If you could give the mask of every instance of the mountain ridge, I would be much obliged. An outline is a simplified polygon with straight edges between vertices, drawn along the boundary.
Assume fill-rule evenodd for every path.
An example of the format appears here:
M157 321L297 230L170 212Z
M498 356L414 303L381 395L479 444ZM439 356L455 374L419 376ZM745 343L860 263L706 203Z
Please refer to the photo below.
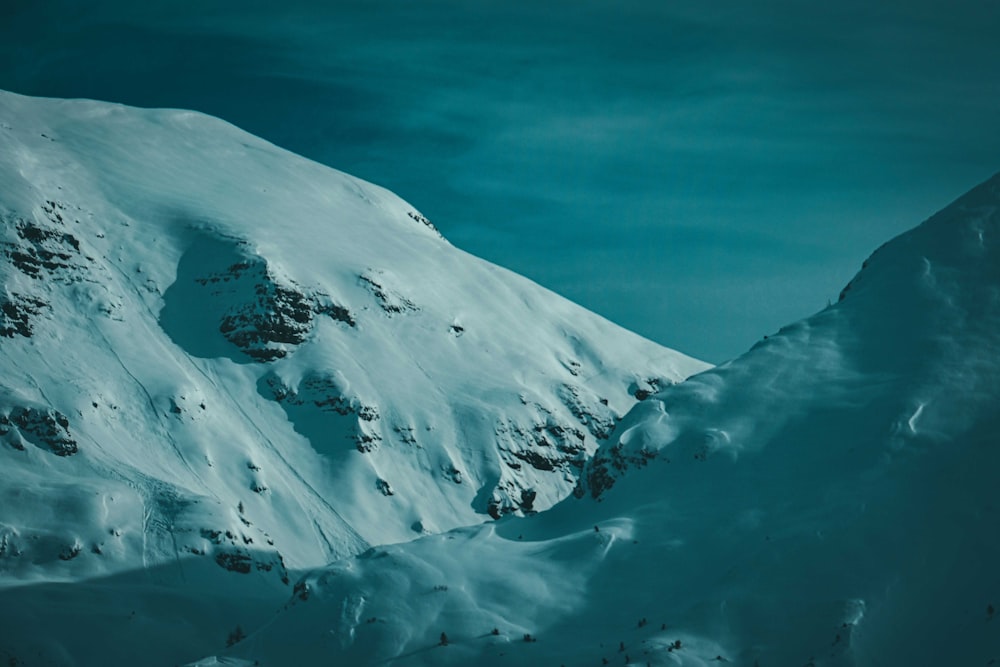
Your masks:
M541 514L376 549L367 558L344 560L303 577L299 596L268 626L225 654L237 660L269 659L314 660L336 656L351 664L524 664L753 665L992 664L1000 655L993 624L1000 585L994 478L1000 462L997 446L1000 350L1000 175L874 253L840 302L769 337L743 356L651 395L635 406L589 461L581 498L564 501ZM358 612L333 624L322 621L345 603ZM400 601L396 591L415 591Z
M288 154L221 122L188 112L145 111L93 102L40 100L0 92L0 176L3 180L0 424L0 596L0 657L22 664L378 664L773 664L986 663L1000 658L991 623L1000 597L1000 538L995 529L1000 346L1000 174L875 253L836 304L765 339L744 355L716 369L641 339L526 281L452 248L419 212L384 190Z
M374 542L398 541L508 513L541 510L571 492L584 457L634 400L631 385L676 381L708 366L639 338L523 279L453 248L424 216L389 192L278 149L223 122L193 112L137 109L90 101L33 99L6 93L0 94L4 293L0 304L4 370L5 492L16 495L44 469L48 486L63 483L70 498L81 474L104 504L121 503L124 525L109 525L104 509L92 508L73 525L32 524L39 505L9 504L3 538L19 550L18 569L33 561L38 578L88 575L206 555L226 569L281 572L361 552ZM609 337L624 344L599 352ZM44 548L34 548L36 532L46 536Z

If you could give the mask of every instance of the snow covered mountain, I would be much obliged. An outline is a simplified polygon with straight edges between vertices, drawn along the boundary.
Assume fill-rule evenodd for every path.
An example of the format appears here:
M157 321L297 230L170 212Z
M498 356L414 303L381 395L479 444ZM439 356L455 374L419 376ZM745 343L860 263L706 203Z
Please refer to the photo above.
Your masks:
M0 271L5 285L0 297L0 582L8 599L14 586L141 574L144 581L172 587L204 577L246 588L251 579L282 600L290 596L296 573L370 548L510 515L544 510L573 492L586 460L640 395L678 381L707 365L637 337L530 282L452 247L420 213L387 191L283 151L216 119L185 111L147 111L96 102L34 99L3 92L0 96ZM0 644L12 657L28 654Z
M579 494L536 516L462 529L400 545L381 547L306 575L282 611L227 652L228 659L266 664L521 665L986 665L1000 663L1000 502L998 496L1000 413L1000 174L876 252L832 307L766 338L741 358L665 389L634 407L588 464Z
M744 356L716 369L643 340L526 281L452 248L416 210L382 189L296 157L214 119L187 112L138 110L94 102L32 99L4 93L0 95L0 269L4 276L0 323L0 658L12 665L372 665L911 665L1000 663L1000 538L996 481L1000 465L1000 174L875 253L836 304L765 339Z

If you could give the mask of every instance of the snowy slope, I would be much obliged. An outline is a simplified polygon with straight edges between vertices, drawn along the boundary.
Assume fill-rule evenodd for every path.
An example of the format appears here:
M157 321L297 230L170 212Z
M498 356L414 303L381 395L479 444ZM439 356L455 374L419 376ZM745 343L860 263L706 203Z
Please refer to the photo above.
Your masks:
M36 100L0 94L0 162L3 212L0 415L0 658L17 665L315 665L987 665L1000 660L1000 538L996 479L1000 468L1000 175L873 254L837 304L762 341L742 358L671 385L704 365L634 337L523 280L453 249L413 209L385 191L287 154L216 120L185 112L141 111L91 102Z
M184 585L209 597L255 586L268 601L289 598L296 571L360 553L371 545L399 542L509 514L544 510L571 494L587 459L641 394L680 380L708 366L635 336L516 275L455 249L412 207L383 189L292 155L221 121L190 112L139 110L97 102L35 99L0 92L0 351L0 584L6 596L87 590L58 582L137 580L154 587L150 598L185 597ZM118 609L109 602L93 615Z
M844 292L841 302L762 341L743 357L652 396L633 409L589 465L580 494L535 517L510 519L374 550L306 575L283 611L229 650L228 659L266 664L521 665L989 665L1000 661L1000 486L1000 174L922 224L878 250Z

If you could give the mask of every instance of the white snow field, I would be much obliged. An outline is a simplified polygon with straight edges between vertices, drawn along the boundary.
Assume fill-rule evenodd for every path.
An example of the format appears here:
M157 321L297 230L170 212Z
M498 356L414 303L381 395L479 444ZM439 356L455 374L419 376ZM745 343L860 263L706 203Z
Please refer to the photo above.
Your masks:
M1000 665L1000 356L1000 174L876 252L834 305L765 339L743 356L716 369L634 336L523 279L453 249L413 208L381 189L289 154L220 121L189 112L137 110L95 102L33 99L0 93L0 205L3 217L0 311L0 658L12 665L759 665Z
M143 648L150 664L173 664L221 647L238 622L212 605L248 610L247 631L263 616L248 600L260 598L266 616L290 597L298 573L385 544L551 507L575 489L587 459L642 394L669 385L710 366L636 336L518 276L455 249L412 206L380 188L291 154L215 119L187 111L148 111L89 101L47 100L0 93L0 268L4 281L0 309L0 659L32 664L126 664Z

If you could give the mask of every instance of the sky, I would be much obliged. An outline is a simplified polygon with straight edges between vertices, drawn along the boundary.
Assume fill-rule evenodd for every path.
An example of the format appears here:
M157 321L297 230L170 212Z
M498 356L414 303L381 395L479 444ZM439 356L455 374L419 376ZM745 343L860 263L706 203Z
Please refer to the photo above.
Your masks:
M0 0L0 88L24 94L99 99L146 107L189 108L218 116L285 148L389 188L427 215L456 246L521 274L653 340L716 364L738 355L766 334L827 306L875 247L915 225L1000 169L1000 6L978 0L811 3L782 0L698 2L519 0L216 1L80 2L68 0Z

